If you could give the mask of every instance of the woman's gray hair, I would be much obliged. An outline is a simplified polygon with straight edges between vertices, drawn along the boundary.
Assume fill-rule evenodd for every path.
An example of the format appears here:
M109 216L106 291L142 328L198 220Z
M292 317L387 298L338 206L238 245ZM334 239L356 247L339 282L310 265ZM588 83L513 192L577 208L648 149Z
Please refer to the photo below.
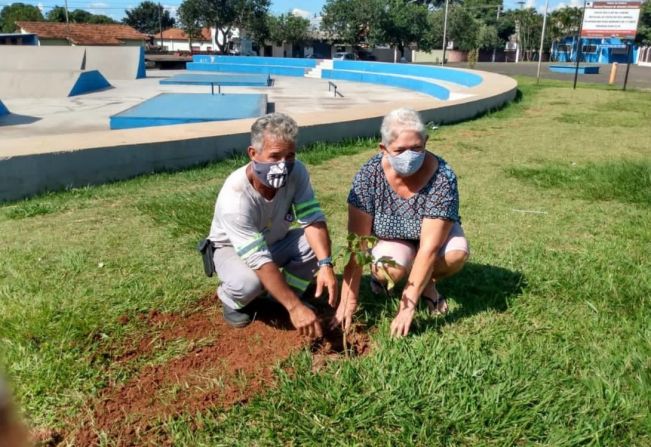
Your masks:
M258 118L253 124L251 128L251 146L255 148L256 152L261 152L263 148L264 135L267 134L279 139L290 142L295 142L298 134L298 126L295 120L286 114L280 113L270 113Z
M424 141L427 135L425 127L419 115L415 110L408 108L399 108L388 113L384 118L381 127L381 132L382 144L385 146L389 146L397 138L399 134L405 131L411 131L419 133Z

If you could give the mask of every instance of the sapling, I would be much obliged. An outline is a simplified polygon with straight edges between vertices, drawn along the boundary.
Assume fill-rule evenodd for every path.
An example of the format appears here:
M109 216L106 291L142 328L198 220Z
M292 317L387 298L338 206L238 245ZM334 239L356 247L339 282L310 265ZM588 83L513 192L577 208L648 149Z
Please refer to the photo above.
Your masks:
M340 249L335 259L341 260L344 267L353 259L358 266L362 269L362 274L367 266L371 275L372 274L373 258L371 251L378 241L378 237L367 235L369 236L358 235L354 233L349 233L347 237L347 245ZM382 274L387 283L386 292L390 295L395 285L395 282L387 270L386 266L395 266L396 264L392 258L385 256L375 262L376 267ZM343 347L347 357L349 357L349 353L347 339L347 328L345 328L345 318L341 322ZM347 308L350 290L350 284L348 284L342 305L345 310Z

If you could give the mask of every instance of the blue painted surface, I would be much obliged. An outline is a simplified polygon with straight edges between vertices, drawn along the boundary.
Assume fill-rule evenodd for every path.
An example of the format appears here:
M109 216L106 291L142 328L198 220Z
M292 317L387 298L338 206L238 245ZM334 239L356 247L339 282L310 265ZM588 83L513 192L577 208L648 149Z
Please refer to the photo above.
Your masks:
M120 113L110 117L110 129L123 129L203 122L218 121L256 117L266 113L267 103L267 97L263 94L232 94L224 95L171 93L156 96Z
M193 55L193 62L198 63L211 63L247 65L267 65L280 66L301 67L310 68L315 67L317 63L317 59L288 58L272 57L265 57L255 56L251 57L245 56L221 56L199 55Z
M202 63L193 62L185 64L188 71L210 71L227 72L250 73L257 73L278 75L285 76L295 76L302 77L308 69L301 67L274 66L268 65L247 65L216 63Z
M616 38L580 38L582 50L579 62L608 64L613 62L622 63L627 63L626 45L627 41ZM576 56L577 48L575 36L569 36L557 41L553 42L551 51L552 55L552 60L556 62L576 62ZM637 60L637 55L639 51L639 47L633 43L631 54L631 62ZM594 47L594 52L586 52L582 49L586 47Z
M145 47L140 47L139 61L137 73L137 79L147 78L146 77L146 76L145 53L144 48Z
M210 84L225 86L268 86L270 82L270 78L266 75L262 74L226 74L180 74L160 81L160 84L200 85L212 85Z
M1 100L0 103L0 116L1 116L9 114L9 113L8 109L4 105Z
M79 77L69 93L68 96L74 96L86 93L88 93L111 87L110 84L98 70L88 70L80 73Z
M377 73L395 74L420 77L431 78L458 84L467 87L472 87L481 84L482 80L481 76L467 72L450 68L446 68L431 66L404 64L399 64L376 62L346 61L334 61L333 66L335 70L350 70Z
M560 73L574 74L576 70L576 66L572 65L551 65L548 67L550 71ZM599 74L599 66L581 66L580 64L578 71L579 74Z
M406 77L393 76L388 74L370 73L339 70L322 70L322 77L326 79L334 79L385 85L402 88L427 94L446 101L449 97L449 90L439 85L429 82L423 80Z

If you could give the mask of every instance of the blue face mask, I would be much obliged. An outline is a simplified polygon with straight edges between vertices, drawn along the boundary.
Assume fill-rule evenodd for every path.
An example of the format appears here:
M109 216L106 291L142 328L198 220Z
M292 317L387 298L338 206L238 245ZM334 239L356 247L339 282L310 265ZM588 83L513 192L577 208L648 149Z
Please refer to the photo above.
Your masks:
M401 154L394 156L387 154L389 162L399 176L406 177L413 175L421 168L425 157L425 150L420 151L406 150L401 153Z

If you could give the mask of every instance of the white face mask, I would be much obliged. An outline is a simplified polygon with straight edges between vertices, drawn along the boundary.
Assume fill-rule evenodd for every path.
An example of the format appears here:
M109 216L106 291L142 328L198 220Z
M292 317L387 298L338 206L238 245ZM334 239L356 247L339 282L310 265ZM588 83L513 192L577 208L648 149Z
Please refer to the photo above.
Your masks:
M395 156L393 156L387 153L389 163L399 176L407 177L416 173L422 166L425 156L425 150L418 151L406 150L400 154Z

